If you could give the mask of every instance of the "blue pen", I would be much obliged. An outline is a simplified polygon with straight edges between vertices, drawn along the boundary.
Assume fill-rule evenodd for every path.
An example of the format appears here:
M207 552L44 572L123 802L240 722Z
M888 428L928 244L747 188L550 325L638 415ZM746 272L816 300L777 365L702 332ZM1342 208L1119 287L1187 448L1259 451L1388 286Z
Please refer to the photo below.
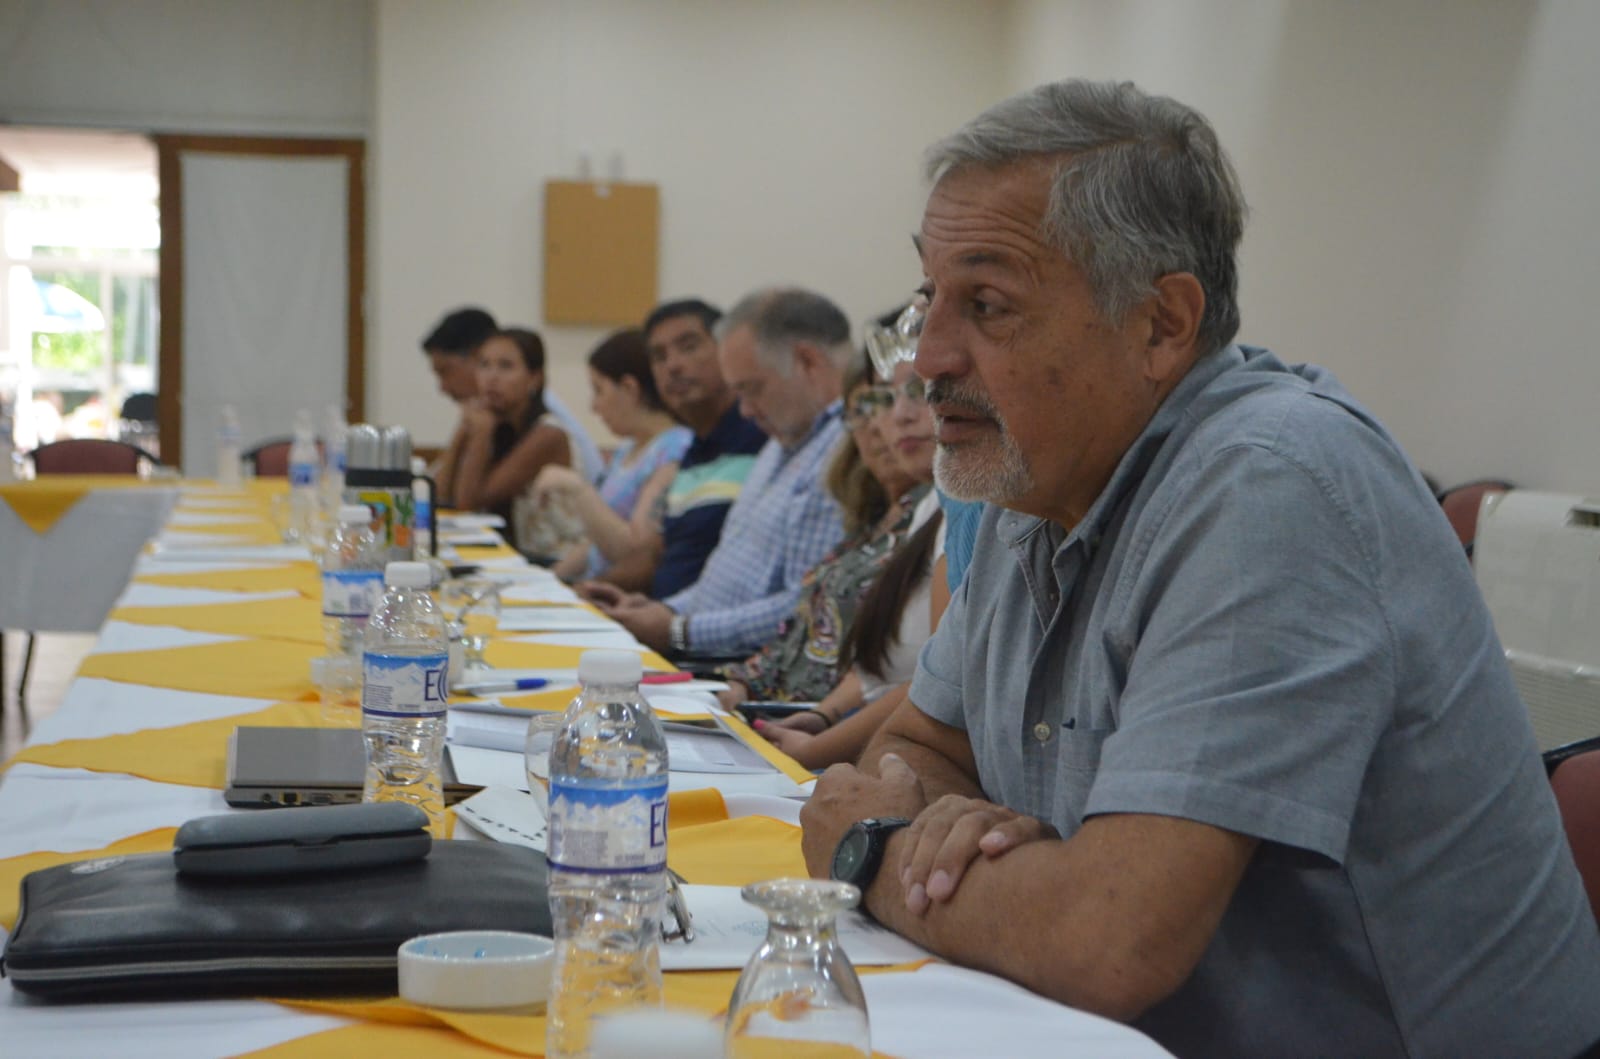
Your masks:
M549 679L538 677L529 677L509 681L456 685L452 690L467 694L478 695L486 693L492 693L535 690L545 687L549 684Z

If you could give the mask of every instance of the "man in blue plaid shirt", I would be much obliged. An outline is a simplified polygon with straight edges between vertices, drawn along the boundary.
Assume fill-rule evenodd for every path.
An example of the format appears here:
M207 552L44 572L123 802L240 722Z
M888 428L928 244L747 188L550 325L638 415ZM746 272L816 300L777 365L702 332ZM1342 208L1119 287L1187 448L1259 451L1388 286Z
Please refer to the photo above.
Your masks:
M794 609L803 577L843 536L839 509L823 483L826 465L843 434L840 393L843 370L853 352L847 317L828 298L802 289L769 289L747 295L718 323L719 357L725 379L739 399L741 411L770 435L729 513L720 541L695 584L659 603L633 594L603 608L649 647L679 654L722 656L748 653L776 635L781 620Z

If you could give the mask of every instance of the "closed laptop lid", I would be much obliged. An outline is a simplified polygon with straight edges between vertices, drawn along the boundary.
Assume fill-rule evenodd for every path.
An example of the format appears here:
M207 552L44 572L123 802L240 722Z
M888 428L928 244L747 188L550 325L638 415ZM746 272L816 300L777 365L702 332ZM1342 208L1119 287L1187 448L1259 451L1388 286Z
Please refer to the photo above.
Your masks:
M365 773L365 750L361 730L346 728L257 727L240 726L231 734L228 748L226 802L238 806L329 804L360 801ZM480 789L459 783L446 753L442 766L442 779L446 803L453 803Z

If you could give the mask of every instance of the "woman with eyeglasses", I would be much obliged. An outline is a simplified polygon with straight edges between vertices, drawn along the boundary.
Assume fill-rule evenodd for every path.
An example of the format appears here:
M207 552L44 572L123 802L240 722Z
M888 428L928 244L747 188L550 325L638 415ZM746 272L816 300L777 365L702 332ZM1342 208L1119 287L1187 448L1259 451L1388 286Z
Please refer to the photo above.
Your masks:
M897 450L901 435L889 423L893 397L886 387L874 383L863 360L846 377L844 420L849 430L829 471L829 487L841 504L847 523L847 539L808 574L798 603L774 640L749 658L722 671L731 688L720 697L726 706L752 700L815 702L827 696L839 681L840 650L855 618L857 604L885 562L912 529L912 520L919 501L931 494L931 450L925 467L908 466Z
M808 711L778 720L755 719L755 730L807 768L820 769L834 763L854 761L880 725L903 698L922 645L929 637L951 596L944 576L944 520L938 509L937 493L930 492L914 517L912 531L881 570L859 605L855 622L841 649L841 671L845 674L835 689ZM924 386L906 358L896 363L891 390L894 403L885 431L895 436L900 457L927 466L930 478L934 448L933 420L925 400Z

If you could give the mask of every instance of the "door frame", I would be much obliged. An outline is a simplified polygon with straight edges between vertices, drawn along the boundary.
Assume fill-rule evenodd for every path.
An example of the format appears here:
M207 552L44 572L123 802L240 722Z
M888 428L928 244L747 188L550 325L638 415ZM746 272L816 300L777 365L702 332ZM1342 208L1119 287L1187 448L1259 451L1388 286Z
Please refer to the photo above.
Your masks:
M345 414L350 423L365 420L365 336L364 313L366 261L365 226L365 144L363 140L161 134L153 135L158 152L160 245L159 258L159 365L157 381L160 451L170 455L164 462L181 463L183 432L183 326L184 296L182 156L188 152L289 158L340 156L347 161L346 240L347 244L346 373Z

